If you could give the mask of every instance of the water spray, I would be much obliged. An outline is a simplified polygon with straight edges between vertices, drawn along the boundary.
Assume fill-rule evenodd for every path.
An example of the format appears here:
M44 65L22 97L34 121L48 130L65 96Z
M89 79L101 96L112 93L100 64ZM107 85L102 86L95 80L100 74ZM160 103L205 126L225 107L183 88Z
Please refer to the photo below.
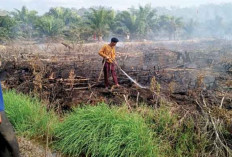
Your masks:
M130 76L118 65L116 61L114 61L114 62L118 68L122 71L125 76L127 76L127 78L137 85L139 87L143 89L147 89L147 87L141 85L135 80Z

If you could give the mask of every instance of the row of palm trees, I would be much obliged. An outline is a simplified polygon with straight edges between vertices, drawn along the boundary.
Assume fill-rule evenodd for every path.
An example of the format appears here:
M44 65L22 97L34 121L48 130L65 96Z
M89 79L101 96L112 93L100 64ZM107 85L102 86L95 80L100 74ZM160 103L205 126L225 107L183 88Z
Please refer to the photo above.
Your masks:
M155 9L153 9L149 4L144 6L140 6L137 8L131 8L127 10L123 11L115 11L111 9L102 7L86 9L83 15L80 15L76 9L65 8L61 7L52 8L47 12L39 17L37 11L29 10L24 6L20 10L16 9L7 16L3 17L0 17L0 28L5 28L7 24L8 33L0 31L0 38L6 37L10 38L15 37L33 38L38 37L49 37L53 38L58 37L63 37L72 40L87 40L91 38L98 40L102 40L103 37L106 37L112 34L120 36L130 36L130 39L145 39L151 37L152 34L157 36L161 35L158 33L162 32L167 38L171 39L175 39L177 31L182 29L185 25L183 22L182 18L166 15L158 16ZM186 32L191 32L186 29ZM191 27L194 25L190 23Z

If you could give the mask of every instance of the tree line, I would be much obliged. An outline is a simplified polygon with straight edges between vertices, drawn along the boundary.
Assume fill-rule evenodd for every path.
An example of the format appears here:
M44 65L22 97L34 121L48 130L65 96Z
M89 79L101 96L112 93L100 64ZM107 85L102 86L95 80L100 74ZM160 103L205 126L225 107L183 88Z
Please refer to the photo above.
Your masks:
M164 14L159 14L156 9L151 7L151 5L146 5L144 6L132 7L126 10L121 11L117 11L110 8L100 7L96 7L87 9L83 8L79 9L59 7L51 8L47 12L40 16L36 10L29 10L25 5L20 9L16 9L5 16L0 16L0 39L1 41L19 38L27 39L46 38L62 38L73 41L88 41L95 40L100 41L104 39L107 39L111 36L117 36L123 40L154 40L167 39L171 40L180 39L188 39L193 37L197 30L201 29L210 30L213 32L220 32L216 30L222 24L222 17L217 16L206 24L199 23L195 18L186 19L185 17L176 16L172 13ZM229 30L226 26L225 32Z

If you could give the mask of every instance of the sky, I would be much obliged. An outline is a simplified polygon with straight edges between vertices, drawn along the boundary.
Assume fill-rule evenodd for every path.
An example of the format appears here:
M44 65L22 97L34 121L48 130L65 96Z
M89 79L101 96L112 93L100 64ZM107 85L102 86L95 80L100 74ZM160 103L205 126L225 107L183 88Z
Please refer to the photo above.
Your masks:
M110 7L115 10L125 10L131 7L131 6L135 6L136 7L140 5L150 4L154 7L165 7L176 6L183 7L198 6L202 4L206 4L209 3L213 4L228 3L232 3L232 0L0 0L0 9L2 10L13 11L16 7L16 9L20 9L24 4L28 9L33 10L31 9L36 10L40 13L43 13L49 10L49 8L54 7L60 6L79 9L83 7L87 8L95 6L103 6Z

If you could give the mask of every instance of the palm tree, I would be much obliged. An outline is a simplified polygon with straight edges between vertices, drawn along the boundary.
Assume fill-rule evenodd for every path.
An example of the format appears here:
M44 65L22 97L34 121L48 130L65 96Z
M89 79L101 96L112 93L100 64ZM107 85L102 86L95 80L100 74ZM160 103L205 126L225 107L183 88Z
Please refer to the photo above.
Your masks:
M24 5L21 10L15 9L15 11L11 13L15 19L18 24L18 27L21 32L22 30L22 34L24 37L28 37L31 38L33 31L34 24L38 17L37 15L37 11L31 10L33 11L29 11Z
M37 30L44 35L50 37L54 37L61 34L64 24L64 22L60 19L54 18L53 16L49 16L45 15L46 16L43 16L37 21L36 26Z
M120 34L129 34L133 37L135 37L137 32L138 26L136 22L137 17L135 16L137 15L130 13L132 12L127 11L123 11L121 12L116 16L117 26L116 32Z
M102 7L101 7L98 9L91 8L90 10L92 11L86 13L85 17L87 18L86 21L86 23L89 27L92 33L96 35L99 41L101 41L103 36L107 34L109 32L110 28L109 29L109 24L111 24L114 18L114 12L112 10L108 10Z
M182 18L177 18L173 16L162 15L161 17L160 15L159 23L160 27L166 31L168 32L169 40L174 39L176 38L176 34L177 30L181 28L183 25Z
M45 14L51 16L52 16L58 19L64 20L63 21L66 26L70 26L72 24L77 24L79 22L80 18L78 14L77 15L77 10L66 8L61 7L57 7L55 8L51 8L48 13Z
M14 37L16 35L13 30L14 27L16 23L15 22L13 18L7 15L8 16L0 16L0 41L5 40L7 40Z
M129 11L123 11L118 14L116 18L120 25L119 24L120 31L124 33L125 34L129 33L133 38L141 38L139 39L146 37L148 33L154 30L155 26L156 22L157 24L156 11L153 9L152 9L150 5L145 5L144 7L140 6L139 5L139 9L131 8L130 7Z
M140 6L139 7L139 8L136 12L137 17L136 22L138 26L138 34L140 38L142 38L146 37L147 33L151 32L155 26L157 21L156 12L156 10L151 8L151 5L145 5L144 7Z

